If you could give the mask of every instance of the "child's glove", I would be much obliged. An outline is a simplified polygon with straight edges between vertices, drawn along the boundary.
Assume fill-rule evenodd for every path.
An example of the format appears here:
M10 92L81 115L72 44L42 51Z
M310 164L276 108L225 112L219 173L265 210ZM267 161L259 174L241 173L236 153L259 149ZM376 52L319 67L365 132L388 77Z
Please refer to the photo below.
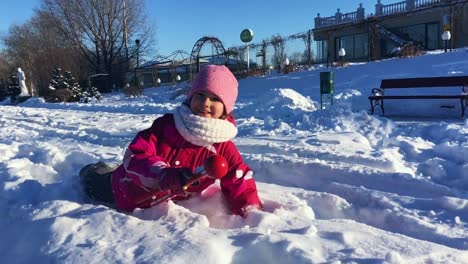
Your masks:
M190 169L186 168L164 168L161 172L161 178L159 182L159 186L161 190L165 191L169 191L174 195L185 196L185 191L183 188L184 184L193 176L193 174Z

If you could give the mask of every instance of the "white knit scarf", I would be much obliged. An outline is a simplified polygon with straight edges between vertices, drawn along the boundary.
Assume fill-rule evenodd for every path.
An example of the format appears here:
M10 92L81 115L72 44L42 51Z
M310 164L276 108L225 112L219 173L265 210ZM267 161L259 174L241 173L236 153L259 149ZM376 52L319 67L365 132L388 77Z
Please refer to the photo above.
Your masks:
M215 143L219 143L228 141L232 139L236 136L237 132L236 126L227 120L201 117L193 114L189 107L185 105L182 105L176 109L174 113L175 126L184 139L195 145L207 147Z

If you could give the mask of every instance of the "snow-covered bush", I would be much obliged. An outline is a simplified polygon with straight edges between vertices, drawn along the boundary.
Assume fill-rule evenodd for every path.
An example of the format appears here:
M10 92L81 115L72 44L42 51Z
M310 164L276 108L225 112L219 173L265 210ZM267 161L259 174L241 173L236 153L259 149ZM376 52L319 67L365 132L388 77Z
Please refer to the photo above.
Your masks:
M50 102L73 102L77 96L76 92L80 90L73 87L75 83L79 87L79 86L74 80L70 73L63 74L61 68L57 67L53 69L51 81L50 80L49 85L50 95L46 99Z
M93 87L89 81L85 87L81 87L75 79L70 71L61 72L63 71L59 68L53 68L52 78L49 84L50 96L46 99L50 102L82 102L86 103L93 99L98 100L102 98L101 94L99 92L96 87Z
M85 86L81 88L80 101L80 102L85 103L87 103L93 101L102 99L102 95L101 94L96 87L93 86L90 80L87 80Z

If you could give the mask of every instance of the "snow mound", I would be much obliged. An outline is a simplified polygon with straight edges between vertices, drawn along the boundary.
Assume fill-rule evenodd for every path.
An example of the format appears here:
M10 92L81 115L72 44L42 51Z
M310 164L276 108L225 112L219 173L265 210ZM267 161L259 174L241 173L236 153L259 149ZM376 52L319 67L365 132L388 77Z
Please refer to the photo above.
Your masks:
M288 88L277 88L269 91L261 95L258 99L259 102L264 102L261 104L254 104L247 106L244 110L244 112L250 112L250 110L261 115L290 116L292 112L293 115L303 114L303 112L313 112L317 109L313 101L308 97L304 96L292 89Z

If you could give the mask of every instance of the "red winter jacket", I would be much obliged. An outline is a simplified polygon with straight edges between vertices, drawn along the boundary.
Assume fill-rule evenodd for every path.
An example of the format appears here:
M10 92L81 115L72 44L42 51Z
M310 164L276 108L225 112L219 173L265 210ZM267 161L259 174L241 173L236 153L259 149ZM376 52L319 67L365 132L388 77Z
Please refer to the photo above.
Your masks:
M261 209L262 205L258 196L252 170L243 162L241 155L232 141L212 144L212 149L195 145L185 140L175 127L173 114L167 114L154 121L151 127L138 133L126 151L123 164L112 174L112 185L117 207L122 210L130 212L137 208L150 208L150 201L139 202L141 195L147 195L148 187L155 182L157 175L150 170L155 164L166 163L173 167L186 167L194 171L197 167L202 166L207 158L215 153L222 156L227 160L229 168L228 174L221 179L221 189L234 214L244 215L247 208L251 206ZM187 193L200 193L216 180L204 177L197 186L192 186L187 189ZM155 194L156 199L169 193L164 191ZM175 199L185 199L188 197L177 197Z

